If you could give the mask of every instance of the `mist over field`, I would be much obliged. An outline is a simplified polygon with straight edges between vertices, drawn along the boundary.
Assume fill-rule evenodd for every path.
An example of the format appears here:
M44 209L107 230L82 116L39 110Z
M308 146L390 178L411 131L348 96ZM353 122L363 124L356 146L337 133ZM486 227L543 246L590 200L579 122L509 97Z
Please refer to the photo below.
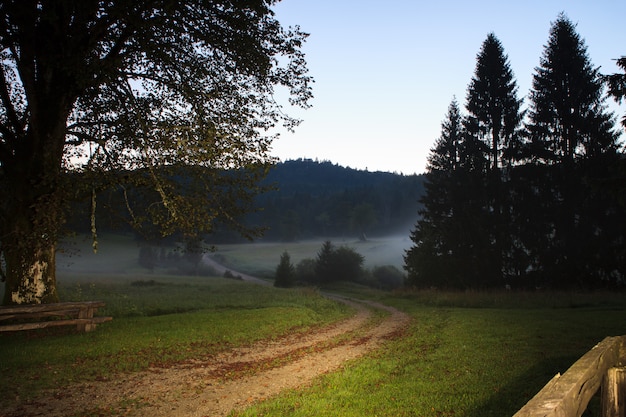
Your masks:
M345 238L311 239L294 242L273 242L261 240L249 243L225 244L216 245L215 250L204 254L235 271L241 270L246 273L271 274L279 262L281 254L286 251L290 254L291 260L295 264L306 258L315 258L323 243L328 240L336 246L346 246L356 251L364 257L364 267L369 268L391 264L401 270L403 265L403 257L406 249L410 248L411 242L408 236L397 235L384 237L376 237L363 241L353 238ZM91 277L100 277L113 276L131 280L151 274L160 273L168 274L168 271L150 271L139 264L140 244L128 235L107 234L99 239L97 253L93 253L91 237L79 236L63 242L57 257L57 274L60 282L66 278L87 280ZM175 250L175 246L163 246L163 250Z

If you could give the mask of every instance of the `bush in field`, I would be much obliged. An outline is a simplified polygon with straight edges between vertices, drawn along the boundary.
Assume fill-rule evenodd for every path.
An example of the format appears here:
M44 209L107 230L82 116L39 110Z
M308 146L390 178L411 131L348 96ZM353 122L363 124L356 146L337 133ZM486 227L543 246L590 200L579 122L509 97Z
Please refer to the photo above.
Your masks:
M378 287L382 289L389 290L401 287L404 283L405 279L404 273L393 265L386 265L382 266L378 266L373 268L372 273Z
M278 287L282 287L286 288L291 287L295 284L296 276L295 269L291 262L289 254L285 251L281 256L279 265L278 265L276 270L275 277L274 286Z
M311 258L305 258L299 262L296 266L296 281L311 284L318 284L316 272L316 261Z
M341 281L358 281L364 273L362 267L364 259L362 255L350 248L343 246L335 248L330 241L326 241L318 253L315 267L315 271L318 282L322 284L327 283Z

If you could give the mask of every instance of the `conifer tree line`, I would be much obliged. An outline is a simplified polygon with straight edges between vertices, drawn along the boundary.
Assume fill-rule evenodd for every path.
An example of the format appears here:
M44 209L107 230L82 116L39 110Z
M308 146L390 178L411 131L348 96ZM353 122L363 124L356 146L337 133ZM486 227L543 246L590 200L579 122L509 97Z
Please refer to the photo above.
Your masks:
M604 76L592 65L584 42L567 16L561 14L551 26L548 41L535 71L525 110L504 46L493 33L488 35L477 56L475 72L468 87L464 112L455 98L450 104L438 138L429 156L420 218L411 233L412 247L404 253L408 283L414 286L463 289L504 288L572 288L587 289L626 286L626 214L624 154L616 116L608 110L607 82L615 99L623 96L624 75Z

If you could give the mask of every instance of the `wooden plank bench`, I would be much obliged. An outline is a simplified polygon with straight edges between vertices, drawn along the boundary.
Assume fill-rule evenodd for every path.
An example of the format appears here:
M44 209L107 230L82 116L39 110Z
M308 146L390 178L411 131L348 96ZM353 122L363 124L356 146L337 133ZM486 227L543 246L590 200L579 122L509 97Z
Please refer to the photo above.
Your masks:
M113 317L93 317L98 308L106 306L103 301L85 301L83 302L69 302L45 304L22 305L8 306L0 306L0 332L40 329L55 326L76 325L79 331L87 332L95 330L97 324L111 321Z

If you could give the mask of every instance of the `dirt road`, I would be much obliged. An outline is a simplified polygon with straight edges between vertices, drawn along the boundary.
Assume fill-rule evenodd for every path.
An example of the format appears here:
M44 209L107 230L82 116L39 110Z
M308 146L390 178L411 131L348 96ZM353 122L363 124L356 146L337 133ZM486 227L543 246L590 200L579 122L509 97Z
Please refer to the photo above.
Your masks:
M150 369L144 372L121 375L113 380L84 383L65 389L53 390L32 403L18 405L0 415L8 417L99 415L150 416L224 416L234 409L240 409L273 396L286 389L304 387L320 375L336 370L350 360L357 358L378 347L387 339L397 336L409 324L409 316L395 309L376 303L334 297L339 301L354 307L356 313L350 318L310 333L284 337L278 340L262 341L246 348L233 349L215 356L181 363L166 369ZM389 314L383 319L373 320L375 309L386 310Z

